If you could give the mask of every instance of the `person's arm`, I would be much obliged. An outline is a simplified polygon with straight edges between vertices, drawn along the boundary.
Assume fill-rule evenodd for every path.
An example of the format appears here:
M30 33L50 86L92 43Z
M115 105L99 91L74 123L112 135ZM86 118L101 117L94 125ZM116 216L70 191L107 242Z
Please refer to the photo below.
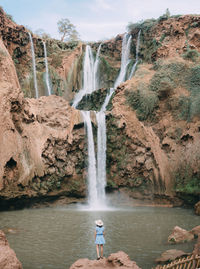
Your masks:
M95 236L95 240L96 238L96 229L94 234Z

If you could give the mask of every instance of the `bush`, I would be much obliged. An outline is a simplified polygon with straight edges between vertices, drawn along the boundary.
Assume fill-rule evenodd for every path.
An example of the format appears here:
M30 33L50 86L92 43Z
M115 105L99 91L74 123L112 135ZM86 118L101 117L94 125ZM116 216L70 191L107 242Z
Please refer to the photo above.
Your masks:
M200 192L200 173L194 174L193 170L190 164L184 163L183 163L177 170L175 174L175 189L176 191L185 193L192 194L190 193L199 194Z
M190 71L188 76L187 79L187 87L190 92L194 95L198 94L199 92L200 94L200 65L198 65L193 67L188 71Z
M189 121L191 117L190 112L191 101L190 97L186 96L180 96L179 99L178 105L179 115L178 115L180 119L186 120Z
M152 18L153 19L149 19L144 21L140 21L136 23L129 22L126 28L127 28L127 31L130 32L134 30L135 29L139 29L145 32L150 30L150 29L156 25L157 21L158 20L156 20Z
M197 52L199 51L188 49L186 53L182 55L183 58L187 60L190 60L194 62L198 60L200 54Z
M173 89L179 86L185 86L186 82L186 77L188 73L188 69L186 65L185 64L181 62L181 63L174 62L167 64L162 64L161 60L156 62L159 62L155 66L158 71L156 72L151 80L150 85L150 90L158 92L159 99L163 99L168 97Z
M147 85L142 83L141 83L136 91L126 91L126 98L128 103L136 112L138 119L142 121L145 120L150 119L150 121L153 117L153 113L156 108L157 106L158 108L158 97L156 93L149 90Z
M15 22L12 15L6 14L6 17L10 20L15 23Z

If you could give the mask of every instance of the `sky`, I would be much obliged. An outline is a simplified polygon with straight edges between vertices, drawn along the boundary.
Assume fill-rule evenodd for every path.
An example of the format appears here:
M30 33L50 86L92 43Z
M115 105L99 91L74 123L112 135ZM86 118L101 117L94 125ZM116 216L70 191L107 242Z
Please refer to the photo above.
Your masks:
M57 22L63 18L68 18L75 26L80 35L80 38L85 41L96 41L108 39L126 31L126 27L129 22L135 23L141 20L155 18L155 19L164 14L167 8L169 9L171 15L184 14L200 14L200 0L0 0L0 4L7 13L13 16L14 21L18 24L26 26L34 32L39 29L43 29L46 33L50 34L52 38L60 39L58 31Z

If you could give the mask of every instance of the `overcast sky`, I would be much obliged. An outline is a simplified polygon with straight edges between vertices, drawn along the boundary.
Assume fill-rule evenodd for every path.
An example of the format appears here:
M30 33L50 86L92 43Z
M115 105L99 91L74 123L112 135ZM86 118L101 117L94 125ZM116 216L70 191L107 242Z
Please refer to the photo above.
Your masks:
M119 33L125 33L128 22L137 22L143 19L156 18L165 13L166 9L169 8L171 15L182 14L200 14L200 0L0 0L0 4L8 14L12 15L15 22L29 27L33 32L38 29L42 29L53 37L60 39L57 29L57 22L62 18L68 18L76 27L82 40L89 41L95 41L105 39L116 36Z

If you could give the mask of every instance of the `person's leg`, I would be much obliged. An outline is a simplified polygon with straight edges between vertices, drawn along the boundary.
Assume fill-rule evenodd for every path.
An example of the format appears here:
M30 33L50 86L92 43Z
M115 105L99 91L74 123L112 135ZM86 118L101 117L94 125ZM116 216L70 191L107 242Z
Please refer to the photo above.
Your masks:
M103 259L103 243L101 246L101 256Z
M99 245L97 243L96 246L97 258L101 257L99 255Z

